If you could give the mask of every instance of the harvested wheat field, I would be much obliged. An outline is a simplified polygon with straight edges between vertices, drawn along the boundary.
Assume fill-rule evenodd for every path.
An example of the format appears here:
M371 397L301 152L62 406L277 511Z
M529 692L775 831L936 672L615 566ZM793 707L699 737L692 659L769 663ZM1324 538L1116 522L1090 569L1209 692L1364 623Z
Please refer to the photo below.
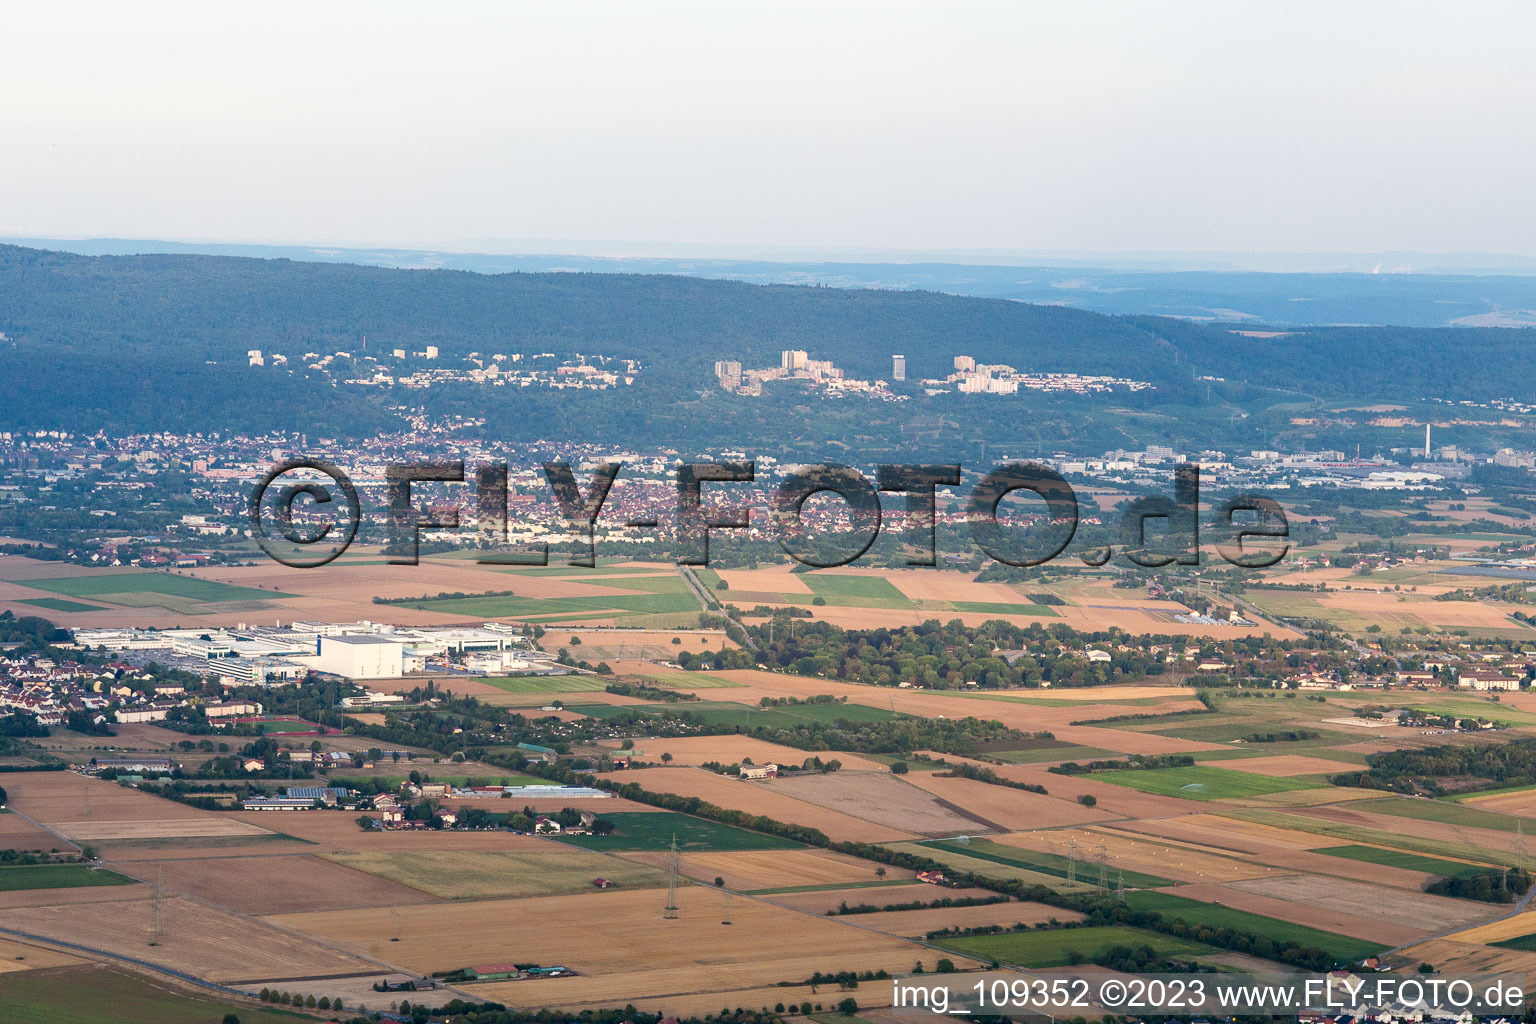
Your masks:
M9 805L44 825L63 822L80 823L97 820L105 822L166 821L176 819L219 820L219 815L169 800L113 782L87 777L69 771L17 773L6 777Z
M1222 882L1256 877L1275 873L1271 868L1189 845L1134 837L1118 830L1105 828L1073 828L995 837L998 842L1017 847L1068 856L1072 853L1074 842L1078 858L1091 862L1106 856L1111 868L1127 869L1182 882Z
M315 856L216 857L114 862L113 869L152 884L161 877L168 892L184 895L235 914L254 914L436 902L434 895Z
M157 945L149 946L152 935L152 900L145 899L13 908L6 910L6 926L51 939L80 942L120 955L141 958L207 979L224 982L254 977L312 977L370 971L375 965L283 931L176 896L164 899L162 906L163 933Z
M1520 937L1536 933L1536 911L1527 911L1474 927L1446 937L1459 942L1486 944Z
M29 970L80 965L85 961L45 946L11 939L0 938L0 974Z
M920 938L929 932L945 928L967 928L995 925L1007 927L1017 924L1033 925L1055 919L1059 921L1079 920L1082 915L1043 904L1028 902L1009 902L966 907L937 908L852 915L849 919L878 930L908 937ZM864 901L849 900L851 906Z
M1181 816L1151 818L1144 820L1117 822L1111 828L1202 846L1214 851L1256 857L1262 862L1275 855L1313 849L1332 841L1314 834L1205 813L1197 813Z
M808 1001L832 1006L845 994L827 986L775 985L750 987L719 992L686 992L666 997L665 1006L669 1013L700 1018L720 1012L724 1004L751 1009L770 1009L777 1004L798 1005ZM892 999L890 983L877 984L865 983L856 992L860 1012L858 1018L881 1024L892 1024L903 1019L880 1015L880 1008L891 1006ZM621 1009L633 1004L632 999L614 998L561 1004L563 1008L573 1011ZM489 986L464 986L486 998L505 1002L507 988L498 994ZM841 1020L836 1014L822 1014L817 1016ZM556 979L552 982L540 981L538 985L553 984L564 979ZM828 1000L829 991L835 993L838 999ZM926 964L931 971L933 965L931 957Z
M45 889L20 889L0 892L0 909L19 907L36 907L68 904L115 903L148 897L151 893L151 886L138 884Z
M423 972L487 963L528 962L565 965L582 973L579 977L468 986L466 990L508 1005L561 1007L604 1000L658 1000L674 993L723 993L804 978L835 963L838 969L908 971L919 950L907 942L750 898L733 897L727 912L724 893L705 887L687 886L677 891L677 920L663 920L663 892L636 890L399 908L397 942L390 942L396 924L386 909L287 915L267 919L283 927L324 938ZM739 1000L726 996L716 1003L733 1005ZM728 911L732 925L721 924Z
M0 849L33 850L50 851L64 846L56 836L34 825L19 813L0 813Z
M1403 949L1400 955L1415 962L1426 961L1434 964L1437 974L1511 973L1530 974L1536 971L1536 953L1502 948L1470 944L1449 939L1436 939Z
M686 853L680 856L682 873L708 883L722 876L728 888L746 890L839 883L866 882L876 880L875 866L866 861L826 851L808 850L771 850L767 851L726 851ZM664 868L669 855L661 851L624 853L624 858ZM913 877L913 871L888 866L886 878L891 881Z
M1437 928L1434 922L1424 922L1418 926L1393 923L1325 907L1320 907L1252 893L1229 885L1211 884L1196 884L1161 890L1181 897L1215 903L1242 910L1351 937L1395 945L1416 941Z
M1255 878L1231 883L1232 888L1309 907L1335 910L1361 917L1417 928L1437 930L1470 925L1500 912L1497 908L1462 900L1394 889L1346 879L1301 875L1276 874L1265 878Z
M605 776L619 782L632 782L651 792L668 792L687 797L696 797L716 805L818 829L834 841L854 841L877 842L914 838L914 833L880 825L776 791L761 783L743 781L691 767L631 769Z
M1529 817L1536 817L1536 789L1468 798L1462 803L1483 810Z
M897 830L925 836L939 836L974 831L978 825L996 827L945 805L923 789L887 772L857 772L839 771L834 773L790 776L752 785L762 785L813 804Z
M1361 765L1303 755L1273 755L1250 758L1238 758L1209 762L1200 762L1197 756L1197 763L1210 763L1218 767L1276 777L1361 771Z
M56 822L51 825L59 834L76 842L127 842L165 839L258 837L272 835L271 831L243 821L211 815L206 819L133 820L129 821L91 820L72 822Z
M555 849L556 844L547 844L543 852L454 851L338 854L327 854L327 860L388 881L396 888L410 887L443 899L472 899L545 895L591 891L594 878L603 877L620 887L646 888L667 884L664 872L622 859L573 847ZM348 906L385 905L387 899L372 903L354 902ZM602 890L604 896L616 890Z
M910 782L942 800L959 807L997 831L1019 831L1095 822L1114 817L1112 813L1102 809L1085 807L1073 801L935 772L919 772L905 776Z
M672 754L675 764L696 765L711 762L727 765L739 763L748 757L756 764L772 763L799 766L812 752L740 735L721 735L660 738L639 737L634 740L634 750L617 751L619 741L611 740L601 743L619 753L649 761L659 761L663 752ZM825 760L835 758L842 762L843 770L881 772L889 770L883 765L863 758L856 754L820 751L815 754Z

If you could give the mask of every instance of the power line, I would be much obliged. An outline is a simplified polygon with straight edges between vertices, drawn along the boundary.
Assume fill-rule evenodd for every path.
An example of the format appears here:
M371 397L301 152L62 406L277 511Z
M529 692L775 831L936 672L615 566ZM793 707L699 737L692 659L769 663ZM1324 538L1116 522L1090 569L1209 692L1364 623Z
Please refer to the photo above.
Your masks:
M667 901L664 913L664 918L670 920L677 919L678 915L677 899L676 894L679 869L679 861L677 840L674 832L671 843L667 862L668 872Z

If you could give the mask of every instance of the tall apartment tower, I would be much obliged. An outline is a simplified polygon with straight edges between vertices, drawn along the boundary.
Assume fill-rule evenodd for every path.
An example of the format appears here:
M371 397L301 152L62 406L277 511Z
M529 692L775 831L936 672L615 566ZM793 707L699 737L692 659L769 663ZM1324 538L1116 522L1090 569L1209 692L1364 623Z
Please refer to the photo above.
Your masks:
M896 354L892 356L893 362L893 369L892 373L894 381L904 381L906 378L906 369L905 356L901 354Z
M1431 459L1431 424L1425 423L1425 435L1424 456L1425 460Z

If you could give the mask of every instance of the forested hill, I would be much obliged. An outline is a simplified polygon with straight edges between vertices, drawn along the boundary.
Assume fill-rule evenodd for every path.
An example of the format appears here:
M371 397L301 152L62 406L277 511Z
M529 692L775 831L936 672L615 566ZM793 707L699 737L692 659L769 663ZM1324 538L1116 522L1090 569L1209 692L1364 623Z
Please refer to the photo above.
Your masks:
M1028 370L1110 374L1152 381L1159 390L1134 399L1140 406L1181 407L1211 393L1193 380L1202 374L1333 398L1534 397L1531 377L1510 370L1528 364L1535 331L1330 328L1262 340L1172 319L1107 316L1057 307L920 292L754 285L676 276L547 273L490 275L195 255L92 257L0 245L0 428L256 430L287 428L339 434L371 433L400 422L390 407L427 401L435 411L493 416L503 438L580 437L600 428L613 443L708 439L695 408L676 430L651 432L672 411L705 401L708 423L783 430L771 400L732 399L714 388L714 360L737 359L747 366L773 366L785 347L832 360L854 377L888 378L891 353L906 354L909 378L944 376L959 353ZM370 354L437 345L445 365L472 351L637 358L645 366L635 387L615 391L487 396L495 388L449 387L401 394L342 387L303 374L303 353L360 352L365 336ZM1032 413L1042 400L1022 394L983 412L1003 422ZM248 349L285 353L288 369L247 367ZM933 412L915 387L909 418Z

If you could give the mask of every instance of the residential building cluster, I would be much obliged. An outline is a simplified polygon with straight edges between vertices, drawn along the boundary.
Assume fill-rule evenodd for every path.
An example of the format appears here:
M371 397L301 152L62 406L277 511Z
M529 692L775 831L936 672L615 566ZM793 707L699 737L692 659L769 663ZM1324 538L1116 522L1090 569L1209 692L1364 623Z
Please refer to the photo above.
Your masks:
M960 355L953 358L954 372L943 378L926 379L922 382L928 395L942 394L952 388L963 394L984 394L1005 395L1016 394L1020 389L1036 391L1081 394L1107 393L1118 390L1135 392L1154 388L1151 383L1127 378L1069 373L1024 373L1007 364L978 364L972 356Z

